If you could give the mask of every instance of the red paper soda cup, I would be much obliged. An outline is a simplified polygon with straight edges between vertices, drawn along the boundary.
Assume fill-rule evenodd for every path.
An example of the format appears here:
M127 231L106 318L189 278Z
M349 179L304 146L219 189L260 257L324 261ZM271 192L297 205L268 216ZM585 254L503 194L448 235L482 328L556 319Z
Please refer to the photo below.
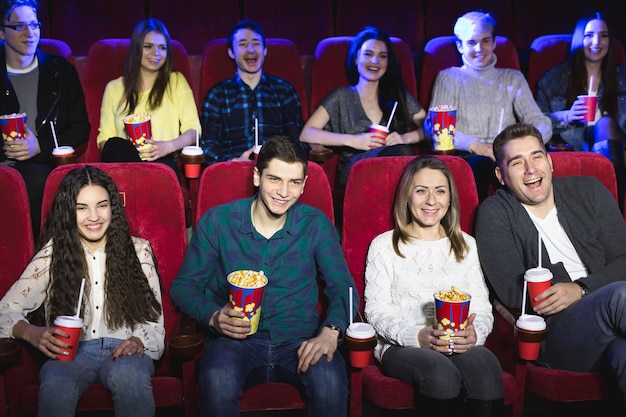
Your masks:
M253 151L253 157L255 161L258 159L259 154L262 147L262 145L255 145Z
M368 323L358 322L354 322L347 328L345 336L345 343L349 353L351 365L356 368L363 368L369 364L373 349L376 345L377 341L376 333L372 325Z
M578 98L584 100L586 107L587 105L587 110L583 117L582 121L586 123L595 121L597 102L598 97L594 95L579 95Z
M439 291L434 294L436 326L437 330L445 330L447 334L439 337L442 340L450 340L452 333L466 329L470 306L471 296L460 291L453 287L448 291Z
M194 179L200 177L201 166L204 161L204 156L202 148L199 146L185 146L181 152L181 159L183 163L186 178Z
M533 301L536 296L550 287L553 276L549 269L545 268L531 268L525 272L524 278L527 283L528 290L531 306L534 307L540 303Z
M127 116L122 119L128 137L138 151L148 149L151 145L145 139L152 139L151 124L151 117L149 113L140 113Z
M454 150L454 136L456 128L456 117L457 111L454 105L439 105L429 109L429 116L432 128L433 148L436 151L450 151Z
M372 133L376 133L377 135L381 137L384 141L389 133L389 129L386 126L377 124L372 124L369 131Z
M69 335L69 339L55 334L56 338L72 346L66 350L69 355L58 355L59 360L64 361L73 361L76 353L83 326L83 321L80 317L70 316L57 316L54 322L55 327L63 331Z
M257 332L260 317L265 288L268 282L267 278L261 270L260 272L249 270L240 270L231 272L227 277L229 285L229 301L232 308L244 312L246 316L242 319L250 322L250 330L246 335L251 335Z
M520 316L516 322L515 329L515 335L518 340L518 353L520 358L527 360L536 360L539 355L541 343L545 338L547 334L547 326L545 320L541 316L524 314Z

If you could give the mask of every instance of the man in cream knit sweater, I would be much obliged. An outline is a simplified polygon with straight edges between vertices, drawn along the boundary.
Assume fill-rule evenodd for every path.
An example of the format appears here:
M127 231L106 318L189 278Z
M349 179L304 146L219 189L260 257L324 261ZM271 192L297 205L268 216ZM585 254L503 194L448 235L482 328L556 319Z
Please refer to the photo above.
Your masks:
M545 144L552 136L551 121L537 106L524 75L519 70L500 68L496 68L497 56L493 53L496 47L495 36L495 19L490 14L479 11L473 11L460 16L454 27L457 49L461 55L463 62L462 67L451 67L440 72L435 81L430 107L441 105L454 105L457 110L457 121L454 142L456 153L468 161L473 169L481 202L487 196L490 181L495 182L492 145L494 139L504 127L517 122L532 123L541 133Z

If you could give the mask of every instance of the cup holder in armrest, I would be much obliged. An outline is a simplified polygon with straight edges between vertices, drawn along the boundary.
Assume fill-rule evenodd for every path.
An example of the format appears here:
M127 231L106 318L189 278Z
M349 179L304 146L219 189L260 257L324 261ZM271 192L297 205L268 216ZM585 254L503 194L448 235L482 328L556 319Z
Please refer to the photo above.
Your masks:
M202 350L203 338L198 334L180 334L173 337L169 342L168 346L172 354L181 358L192 358Z

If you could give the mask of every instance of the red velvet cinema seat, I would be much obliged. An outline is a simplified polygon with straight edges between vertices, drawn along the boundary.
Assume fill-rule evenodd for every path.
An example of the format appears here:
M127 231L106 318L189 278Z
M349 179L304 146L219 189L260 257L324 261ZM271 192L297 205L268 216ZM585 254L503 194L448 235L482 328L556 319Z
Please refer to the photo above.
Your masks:
M256 191L252 181L253 175L254 161L246 162L219 162L208 166L203 172L201 177L198 196L197 221L207 209L236 199L254 196ZM241 411L283 410L302 409L306 407L306 401L297 388L287 383L279 382L272 382L254 385L245 391L240 399L240 405ZM309 162L305 190L299 201L306 204L319 208L334 222L333 204L329 185L326 176L320 166ZM318 308L323 310L323 303L319 303ZM200 404L195 398L194 403Z
M73 53L69 45L65 42L60 40L47 38L41 38L40 42L38 47L43 51L50 54L58 55L63 57L73 64L74 62L74 58Z
M102 163L90 164L107 172L116 183L123 200L132 235L147 239L151 244L156 259L161 281L162 302L167 345L176 334L179 327L180 315L170 300L169 289L182 262L187 246L184 208L180 185L173 171L163 164L145 162L138 171L136 163ZM181 378L180 361L167 348L160 360L155 362L155 374L152 380L153 391L157 409L182 410L190 381L185 381ZM39 387L38 372L43 355L26 345L22 350L22 362L20 366L19 384L20 388L20 412L24 414L36 414ZM78 404L78 411L112 410L112 401L109 391L99 384L94 384L87 391ZM86 164L77 164L58 167L50 174L45 187L42 212L43 223L62 178L70 171ZM194 414L186 413L188 417Z
M364 310L364 279L367 251L372 240L381 233L393 228L392 208L397 184L404 168L414 157L396 157L372 158L359 161L352 167L346 189L344 204L344 218L342 238L343 250L361 300L360 311ZM361 417L361 405L364 400L382 409L413 409L415 398L413 387L401 381L384 375L372 355L368 366L360 370L353 368L351 373L350 402L351 417ZM525 367L517 361L513 332L506 332L506 318L494 310L495 322L494 329L487 339L487 346L496 353L503 369L504 403L511 416L518 417L522 415ZM468 163L459 157L443 155L438 157L451 169L458 189L461 208L461 226L463 231L472 234L474 218L478 205L477 193L472 172Z
M0 298L2 298L10 287L20 276L33 255L34 249L29 201L24 180L17 170L7 166L0 165L0 193L2 197L2 204L0 204L0 266ZM7 417L7 411L11 412L10 416L16 416L17 407L11 406L19 401L19 390L14 382L14 366L19 358L19 344L11 339L0 339L0 417Z

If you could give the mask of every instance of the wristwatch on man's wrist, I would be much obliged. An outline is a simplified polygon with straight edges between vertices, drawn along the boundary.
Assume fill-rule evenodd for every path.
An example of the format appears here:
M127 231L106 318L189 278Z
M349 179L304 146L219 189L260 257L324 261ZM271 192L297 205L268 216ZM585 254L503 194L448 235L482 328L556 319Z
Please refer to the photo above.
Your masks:
M342 343L343 339L343 333L341 329L337 326L333 324L326 324L325 327L329 328L329 329L338 331L338 335L337 342L338 344Z
M590 290L586 285L578 280L575 280L577 281L573 281L581 288L581 298L583 298L588 295L589 295L591 291Z

